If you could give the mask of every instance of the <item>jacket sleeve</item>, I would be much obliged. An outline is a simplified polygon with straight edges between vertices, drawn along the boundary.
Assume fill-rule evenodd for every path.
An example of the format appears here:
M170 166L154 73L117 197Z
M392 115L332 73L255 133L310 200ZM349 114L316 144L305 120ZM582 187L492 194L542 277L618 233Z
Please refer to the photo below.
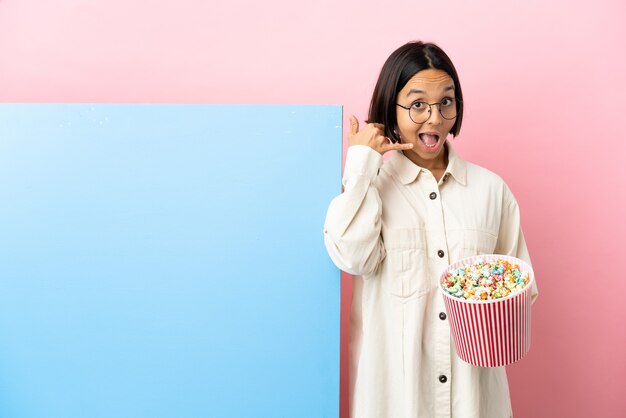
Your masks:
M525 261L532 266L525 240L522 232L519 207L515 198L509 188L505 184L504 188L503 205L499 232L496 246L495 253L513 256ZM534 303L538 295L536 276L533 282L531 298Z
M328 209L324 227L324 237L325 245L330 256L337 267L344 271L354 275L368 275L375 271L385 256L385 252L381 237L381 220L382 206L380 197L376 188L373 183L383 162L382 156L368 146L356 145L348 148L344 170L343 182L344 192L332 200Z

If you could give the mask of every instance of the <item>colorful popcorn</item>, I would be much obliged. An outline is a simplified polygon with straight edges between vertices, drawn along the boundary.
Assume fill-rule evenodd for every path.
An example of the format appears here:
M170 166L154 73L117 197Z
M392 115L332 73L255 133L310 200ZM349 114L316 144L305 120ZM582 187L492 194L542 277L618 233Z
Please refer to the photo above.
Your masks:
M457 268L450 269L444 276L442 282L442 289L452 296L462 299L471 300L487 300L500 299L519 292L529 283L529 272L521 270L518 264L500 258L490 261L485 261L479 258L473 263L464 264Z

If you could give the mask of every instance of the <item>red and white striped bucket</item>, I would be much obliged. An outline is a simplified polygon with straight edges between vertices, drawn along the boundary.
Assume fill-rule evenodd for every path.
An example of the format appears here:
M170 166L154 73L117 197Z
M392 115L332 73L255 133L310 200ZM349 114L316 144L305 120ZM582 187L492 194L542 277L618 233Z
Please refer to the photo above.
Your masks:
M519 361L527 354L530 348L531 336L531 292L534 275L531 267L524 261L514 257L490 254L470 257L461 260L449 266L442 274L439 287L443 295L452 334L457 354L462 360L475 366L488 367L499 367ZM529 273L529 282L521 292L500 299L488 300L467 300L454 297L443 290L442 283L448 271L452 269L456 269L464 265L473 264L480 260L487 262L502 259L519 265L520 271Z

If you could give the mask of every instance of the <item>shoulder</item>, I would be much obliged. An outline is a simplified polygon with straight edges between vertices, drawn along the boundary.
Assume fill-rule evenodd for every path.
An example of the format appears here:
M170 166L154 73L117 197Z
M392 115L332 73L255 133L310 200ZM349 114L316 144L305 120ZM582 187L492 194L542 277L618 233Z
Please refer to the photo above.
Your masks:
M412 163L399 151L395 151L386 153L381 166L378 178L380 182L400 181L403 174L410 177L416 175L419 170L419 168Z
M471 162L465 161L467 172L467 186L472 189L489 191L491 195L496 195L500 197L505 205L516 203L515 198L511 190L502 177L494 172L477 164Z
M466 168L467 172L468 183L478 183L498 185L505 185L504 180L497 174L491 171L486 168L474 163L467 161L465 161Z

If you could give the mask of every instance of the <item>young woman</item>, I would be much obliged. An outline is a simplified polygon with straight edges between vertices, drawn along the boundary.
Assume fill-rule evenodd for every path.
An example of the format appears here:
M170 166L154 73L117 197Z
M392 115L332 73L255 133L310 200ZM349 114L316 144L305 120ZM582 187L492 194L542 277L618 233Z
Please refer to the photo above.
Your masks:
M332 259L339 268L354 275L351 321L351 416L388 418L429 417L508 417L512 415L505 368L479 368L461 361L455 353L442 297L437 288L440 273L451 263L468 256L493 253L511 255L530 262L520 225L519 209L514 196L500 177L459 157L446 138L459 135L463 114L463 97L457 73L449 57L433 43L411 42L397 49L385 62L373 93L367 124L360 130L356 117L350 116L351 129L343 179L344 192L330 203L325 224L325 244ZM382 154L392 154L384 162Z

